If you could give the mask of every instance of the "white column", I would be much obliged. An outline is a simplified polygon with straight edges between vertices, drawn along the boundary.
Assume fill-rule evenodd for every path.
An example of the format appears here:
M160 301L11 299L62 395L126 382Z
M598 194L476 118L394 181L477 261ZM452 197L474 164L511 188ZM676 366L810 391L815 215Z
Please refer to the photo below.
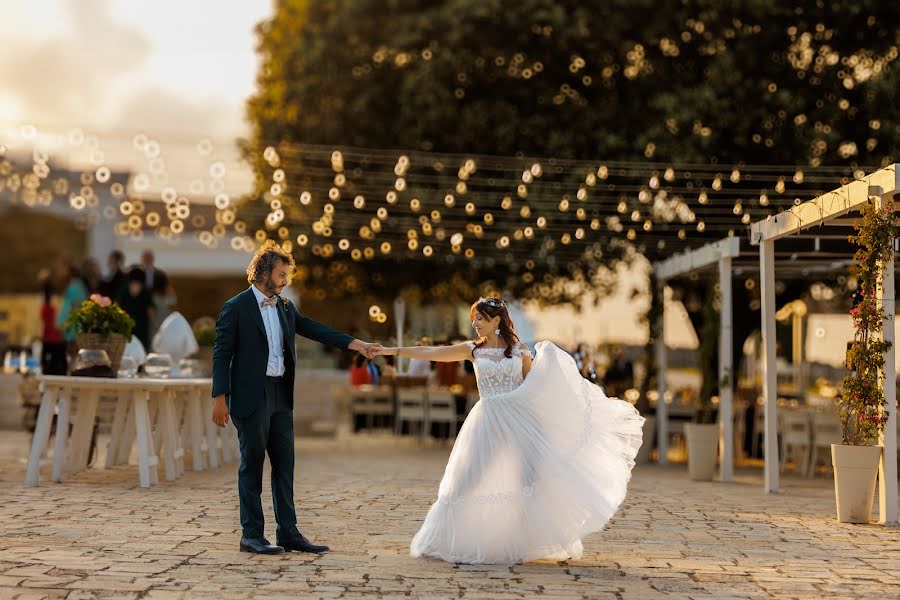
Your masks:
M890 349L886 352L883 373L883 387L885 399L885 409L888 413L888 418L880 439L880 444L883 448L879 471L879 491L880 523L896 525L898 521L897 420L895 346L895 288L894 261L893 257L883 265L883 280L876 292L880 295L884 314L888 317L884 323L883 339L891 343ZM885 201L881 201L877 203L880 210Z
M732 401L733 397L733 360L732 348L733 330L731 257L722 257L719 261L719 278L721 293L720 334L719 363L719 442L720 469L719 478L723 481L731 481L733 477L733 450L734 446Z
M777 437L776 388L775 292L774 255L774 240L765 240L760 243L761 315L763 355L762 363L764 410L765 421L764 432L764 490L769 493L779 492L779 463Z
M655 359L657 370L657 391L658 397L656 407L657 433L658 464L667 464L668 434L668 425L667 406L665 402L667 362L667 356L665 342L664 316L665 312L665 281L659 279L657 292L659 296L658 300L661 307L657 329L658 335L655 341Z
M801 312L799 305L795 304L795 309L792 315L792 359L794 370L794 383L797 393L802 393L803 389L804 378L803 339L803 323L805 311Z
M393 302L394 316L396 328L397 347L403 347L403 342L405 321L406 305L405 300L399 296ZM402 359L398 355L396 358L396 369L398 373L406 373L406 369L402 367L403 363Z

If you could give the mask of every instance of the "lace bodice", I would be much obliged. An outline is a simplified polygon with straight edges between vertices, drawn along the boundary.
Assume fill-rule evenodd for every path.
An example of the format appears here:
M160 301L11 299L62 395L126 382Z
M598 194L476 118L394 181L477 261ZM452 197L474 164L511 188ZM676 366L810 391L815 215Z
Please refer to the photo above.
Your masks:
M481 400L487 400L509 392L521 385L524 379L522 373L522 357L532 355L527 346L521 343L512 349L512 358L506 358L505 353L505 348L475 348L475 343L469 343L473 348L473 362L479 393Z

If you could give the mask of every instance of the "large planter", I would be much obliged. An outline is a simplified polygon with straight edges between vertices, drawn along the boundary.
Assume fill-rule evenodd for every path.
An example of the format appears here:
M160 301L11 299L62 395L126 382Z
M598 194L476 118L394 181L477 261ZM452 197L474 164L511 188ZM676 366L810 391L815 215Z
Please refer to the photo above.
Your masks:
M690 479L700 481L711 481L714 475L717 460L718 442L718 424L700 424L690 423L685 425L685 431L688 454L688 467Z
M845 523L868 523L871 519L876 482L882 449L880 446L854 446L842 444L831 444L838 521Z
M114 376L118 372L121 360L128 340L123 335L115 333L107 335L103 335L94 333L79 333L76 337L76 344L79 349L96 349L106 351L111 363L111 369Z
M647 416L643 425L643 439L642 444L635 458L635 464L644 464L648 463L652 450L653 444L656 434L656 416Z

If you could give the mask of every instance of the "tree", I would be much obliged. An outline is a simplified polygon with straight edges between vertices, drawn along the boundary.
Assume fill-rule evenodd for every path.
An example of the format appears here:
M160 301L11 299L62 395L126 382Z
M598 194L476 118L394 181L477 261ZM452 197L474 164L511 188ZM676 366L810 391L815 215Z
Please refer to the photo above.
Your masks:
M253 135L245 147L250 158L260 158L264 147L284 142L467 153L592 158L600 156L690 162L810 164L879 164L889 159L899 134L894 102L899 82L894 64L900 32L891 4L874 0L826 2L797 6L754 0L731 6L709 0L695 2L522 0L512 4L495 0L454 0L434 4L406 0L309 2L305 0L277 1L274 16L258 27L261 64L256 95L247 104Z
M282 219L263 228L262 235L291 241L291 226L312 228L328 202L333 204L332 238L356 239L375 211L371 203L356 213L324 198L337 171L330 168L330 151L346 147L469 154L721 164L877 165L892 161L900 130L894 105L898 80L895 64L899 31L889 3L840 1L797 7L758 0L727 6L708 0L698 2L602 1L577 2L473 0L426 3L410 1L277 1L273 17L258 26L260 67L257 92L246 105L253 133L241 146L257 173L257 189L244 207L271 204L272 175L282 170ZM621 230L603 228L573 241L567 253L549 233L524 241L515 252L478 247L473 260L452 260L447 242L422 269L407 266L423 253L400 251L395 239L390 254L362 263L323 250L328 240L293 249L325 274L335 262L343 264L351 285L378 286L370 271L388 272L382 284L391 289L424 278L446 279L449 273L464 273L468 281L492 280L494 286L552 302L567 302L609 277L609 266L629 257ZM512 231L520 216L500 209L502 195L483 190L474 212L458 218L469 225L490 213ZM638 248L651 259L672 252L676 228L659 224ZM437 188L409 180L408 196L422 199L422 215L444 206ZM346 169L360 171L345 196L383 190L365 168L373 155ZM784 206L755 200L760 186L748 183L746 207L757 218ZM690 234L693 246L742 226L739 220ZM383 227L401 234L418 226L416 215L397 216L393 210ZM721 218L722 204L691 205L698 217ZM589 206L589 217L603 219L616 212L615 202ZM555 215L556 232L579 226L573 215ZM312 201L302 205L294 194L304 188L318 191ZM331 288L333 282L315 278L311 268L308 282ZM536 264L527 267L521 257L534 255ZM405 268L384 269L402 260ZM317 157L308 145L322 145Z

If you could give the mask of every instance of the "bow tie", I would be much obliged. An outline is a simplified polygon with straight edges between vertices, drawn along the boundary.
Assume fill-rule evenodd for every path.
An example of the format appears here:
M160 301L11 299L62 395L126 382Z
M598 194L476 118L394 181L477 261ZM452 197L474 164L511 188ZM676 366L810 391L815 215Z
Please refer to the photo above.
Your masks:
M274 307L277 301L277 297L273 295L272 297L263 299L261 303L260 304L261 307L272 306Z

